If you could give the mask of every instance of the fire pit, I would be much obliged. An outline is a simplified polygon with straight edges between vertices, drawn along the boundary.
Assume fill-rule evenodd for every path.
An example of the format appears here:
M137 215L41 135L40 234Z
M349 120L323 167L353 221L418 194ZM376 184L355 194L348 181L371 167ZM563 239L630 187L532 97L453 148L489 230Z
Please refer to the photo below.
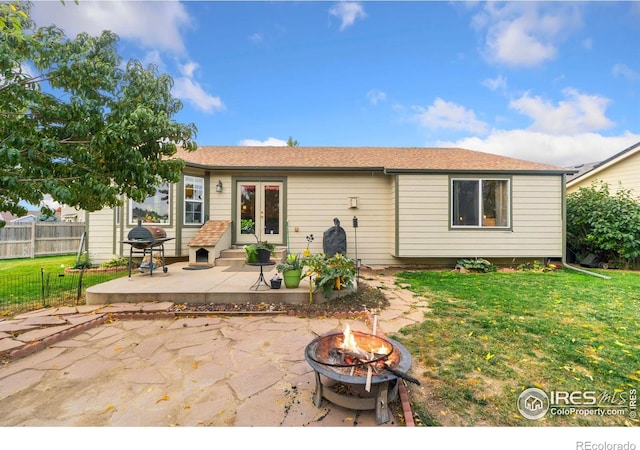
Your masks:
M390 419L388 403L397 399L399 378L418 384L418 380L406 374L411 366L411 355L403 345L393 339L350 330L348 324L345 331L328 333L316 338L308 344L305 350L305 359L314 370L316 383L313 401L317 408L321 406L323 398L337 405L354 410L368 410L375 409L377 424L387 423Z
M165 262L164 243L174 238L167 238L166 231L162 228L158 226L142 226L141 222L139 219L137 227L131 229L127 237L128 239L121 242L131 245L128 267L128 274L131 278L132 261L134 254L142 255L143 260L148 253L150 259L147 267L150 272L151 277L156 264L153 256L155 247L160 251L160 256L163 273L167 273L167 269Z

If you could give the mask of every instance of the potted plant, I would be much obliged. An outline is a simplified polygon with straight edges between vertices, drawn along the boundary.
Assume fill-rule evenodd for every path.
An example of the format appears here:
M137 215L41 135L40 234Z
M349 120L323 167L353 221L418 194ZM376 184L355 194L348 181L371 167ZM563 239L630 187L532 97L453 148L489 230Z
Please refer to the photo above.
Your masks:
M269 262L273 251L275 249L275 245L266 241L259 241L256 246L257 256L258 262L265 263Z
M323 291L325 298L330 298L333 291L345 288L353 288L357 271L355 261L341 254L337 253L330 257L324 254L314 254L306 259L306 264L310 269L307 274L311 277L315 275L315 285Z
M270 262L271 254L275 248L275 244L270 243L266 241L260 241L254 233L254 235L256 238L256 244L251 244L244 246L246 254L246 259L248 263L265 263Z
M289 253L285 259L285 261L277 265L277 270L282 273L284 282L287 288L297 288L302 278L302 271L304 263L297 254Z
M270 285L272 289L280 289L283 278L278 275L280 274L277 274L273 276L270 281Z

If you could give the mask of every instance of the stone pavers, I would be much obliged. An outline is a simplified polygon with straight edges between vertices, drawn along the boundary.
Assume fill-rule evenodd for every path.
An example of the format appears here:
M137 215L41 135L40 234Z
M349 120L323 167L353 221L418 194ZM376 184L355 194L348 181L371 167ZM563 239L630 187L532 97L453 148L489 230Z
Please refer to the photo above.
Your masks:
M363 321L333 318L313 319L278 315L242 316L224 315L193 318L174 317L168 314L171 303L123 304L88 308L63 308L34 312L0 322L7 329L5 337L0 336L0 353L12 358L0 366L0 426L256 426L335 427L376 426L374 411L352 411L325 401L319 409L313 404L314 374L304 357L304 347L317 335L343 329L348 322L353 330L371 331ZM366 282L382 288L393 298L391 308L378 316L379 331L394 333L406 324L419 322L426 305L423 299L414 298L393 285L393 278L372 276ZM413 425L409 403L401 382L400 399L405 410L406 425ZM399 425L393 417L384 427Z

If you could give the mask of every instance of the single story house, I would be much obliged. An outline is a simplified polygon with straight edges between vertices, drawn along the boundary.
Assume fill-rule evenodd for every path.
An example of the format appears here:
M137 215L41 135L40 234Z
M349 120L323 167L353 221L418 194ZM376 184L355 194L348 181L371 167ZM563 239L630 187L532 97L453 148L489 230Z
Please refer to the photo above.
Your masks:
M260 239L283 246L298 254L308 247L314 253L323 251L323 235L338 219L346 235L348 256L359 260L363 266L380 267L454 264L460 258L483 257L497 264L531 259L562 258L564 251L564 206L567 169L459 148L392 148L203 146L193 153L180 150L176 156L187 161L181 181L175 185L158 187L158 194L142 203L127 200L122 207L89 213L86 217L88 251L92 262L99 263L117 255L129 257L129 245L121 243L138 221L162 227L171 239L164 244L166 257L191 257L200 245L215 245L215 256L226 247L240 247ZM203 235L208 235L215 241L206 244Z
M620 188L632 190L632 194L640 199L640 142L631 146L600 162L584 164L575 168L578 172L567 178L567 194L572 193L577 191L581 187L589 188L593 182L603 182L608 184L611 193L614 193Z
M37 221L37 216L41 213L38 211L29 211L26 215L22 216L17 216L9 212L0 212L0 220L8 224L31 223Z

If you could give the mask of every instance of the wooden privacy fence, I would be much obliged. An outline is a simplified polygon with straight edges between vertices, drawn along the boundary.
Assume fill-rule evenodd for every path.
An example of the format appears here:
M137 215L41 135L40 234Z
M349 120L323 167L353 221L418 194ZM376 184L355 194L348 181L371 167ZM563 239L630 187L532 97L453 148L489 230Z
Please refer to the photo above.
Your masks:
M32 258L40 256L70 254L78 252L83 239L83 234L85 230L85 223L66 223L32 222L31 223L6 225L0 229L0 259L25 258Z

